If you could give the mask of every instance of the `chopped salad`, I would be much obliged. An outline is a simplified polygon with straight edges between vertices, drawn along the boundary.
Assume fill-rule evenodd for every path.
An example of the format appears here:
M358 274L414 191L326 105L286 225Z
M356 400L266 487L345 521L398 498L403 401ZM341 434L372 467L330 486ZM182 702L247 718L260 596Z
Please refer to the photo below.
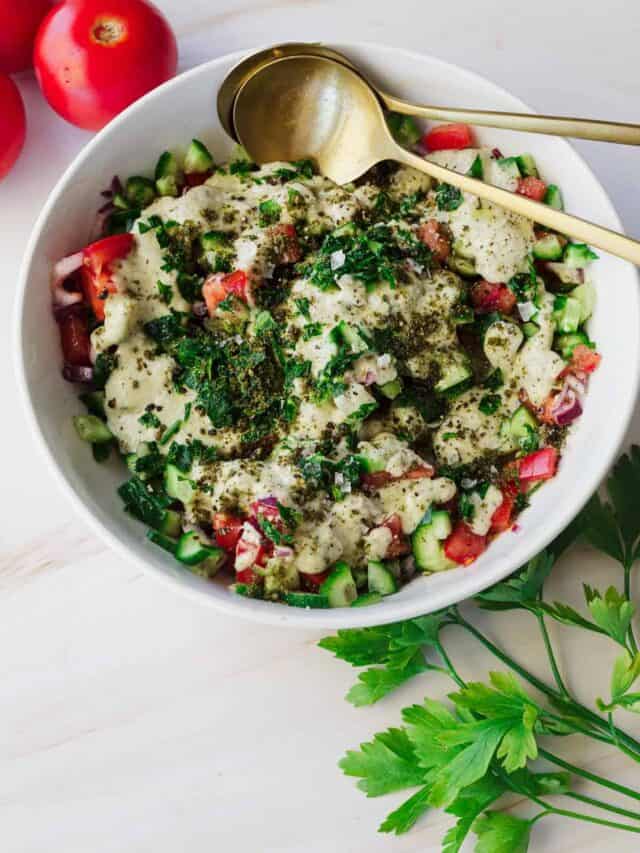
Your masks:
M589 377L601 361L585 327L596 301L587 268L597 256L587 247L409 168L383 162L353 184L341 187L317 174L311 161L255 166L241 150L231 162L218 166L203 143L194 139L182 160L169 151L162 154L153 175L114 179L99 215L99 239L55 265L52 278L54 312L61 335L65 378L82 386L86 414L74 417L75 429L101 463L117 450L130 472L119 491L125 510L148 527L148 538L189 570L209 579L220 573L241 594L309 608L373 605L417 576L471 565L498 535L517 528L516 519L538 487L556 474L567 430L580 415ZM397 138L439 164L561 208L561 189L542 180L532 155L509 156L477 145L466 125L439 126L422 136L412 119L391 115L388 120Z

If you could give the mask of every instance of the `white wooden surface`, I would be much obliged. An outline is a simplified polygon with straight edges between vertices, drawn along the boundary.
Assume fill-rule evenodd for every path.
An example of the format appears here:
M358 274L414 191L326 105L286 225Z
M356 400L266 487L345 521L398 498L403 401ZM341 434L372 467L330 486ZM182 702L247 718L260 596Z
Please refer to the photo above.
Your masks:
M423 678L371 710L355 710L341 700L355 673L313 646L318 636L235 622L181 598L113 556L74 516L32 447L17 401L11 367L11 306L17 268L32 223L49 190L89 135L64 124L41 101L33 78L25 74L19 82L27 102L30 129L27 147L18 167L0 187L0 278L7 306L0 318L0 397L3 401L0 460L0 845L5 853L86 853L198 853L214 850L360 853L373 850L436 851L448 819L435 812L401 840L375 834L376 825L399 798L366 800L335 767L340 754L381 727L396 723L401 706L446 686ZM541 110L639 120L640 78L637 61L640 7L625 0L590 5L572 0L515 5L502 0L438 4L417 0L271 3L258 0L158 0L180 36L182 68L234 49L289 39L369 39L426 51L486 74ZM630 233L640 235L640 152L585 143L579 146L611 194ZM612 652L608 644L574 631L554 630L571 683L585 699L606 692ZM637 851L637 838L563 821L548 821L535 828L534 851ZM577 601L582 578L606 585L618 569L603 558L575 550L556 573L552 593ZM482 618L489 632L544 675L535 626L523 616ZM609 776L638 785L638 770L605 747L576 740L566 743L567 754ZM491 663L466 642L451 635L451 647L465 674L482 677ZM640 735L639 720L628 717L623 723ZM637 419L629 438L640 439Z

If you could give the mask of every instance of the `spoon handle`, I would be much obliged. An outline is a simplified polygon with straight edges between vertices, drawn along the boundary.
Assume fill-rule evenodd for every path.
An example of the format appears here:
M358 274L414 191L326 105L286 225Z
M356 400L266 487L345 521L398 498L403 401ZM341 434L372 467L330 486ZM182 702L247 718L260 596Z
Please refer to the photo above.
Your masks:
M498 205L547 227L592 245L640 266L640 242L619 233L555 209L547 205L447 169L408 151L389 140L389 157L412 167L429 175L438 181L450 184L464 191Z
M437 121L462 122L476 125L561 136L632 145L640 145L640 125L578 118L470 109L415 105L384 92L379 93L388 109L401 113Z

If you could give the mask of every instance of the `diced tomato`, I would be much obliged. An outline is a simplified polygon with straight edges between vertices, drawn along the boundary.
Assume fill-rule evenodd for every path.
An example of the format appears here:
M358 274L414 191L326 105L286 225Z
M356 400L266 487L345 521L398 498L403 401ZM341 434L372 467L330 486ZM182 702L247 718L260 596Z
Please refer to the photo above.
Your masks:
M383 522L381 526L385 527L391 532L392 538L386 553L385 558L390 559L408 554L412 550L408 539L404 534L402 530L402 523L399 515L393 514Z
M447 260L450 252L450 242L446 236L442 233L440 225L434 218L419 226L418 233L418 237L431 251L436 260L442 263Z
M406 479L413 480L433 477L434 473L434 468L429 465L422 465L405 472L400 479Z
M79 311L67 312L59 321L60 334L64 359L67 364L77 366L91 366L91 350L88 320L86 314L86 309Z
M552 478L556 472L559 454L555 448L551 447L547 447L529 454L517 461L518 474L521 482L527 484Z
M571 367L577 370L583 371L586 373L592 373L599 366L602 356L584 344L579 344L574 347L571 358Z
M516 297L509 287L502 283L495 283L481 280L474 284L470 292L471 300L475 308L478 313L488 313L495 311L506 314L510 314L516 304Z
M384 486L393 481L393 475L386 471L378 471L371 473L366 473L361 475L361 483L364 488L371 490L376 490Z
M202 293L210 316L213 316L219 304L227 297L232 294L243 302L247 302L247 277L244 271L239 270L229 274L217 273L208 276L203 285L202 289Z
M296 263L302 258L302 250L298 240L297 233L294 224L279 224L270 229L270 233L273 239L277 259L280 264L289 264Z
M124 258L130 252L135 238L129 232L108 237L91 244L83 250L82 282L86 300L90 305L97 320L103 321L105 317L105 300L109 294L116 291L116 285L112 278L112 265L114 261Z
M527 176L518 180L518 184L515 192L536 201L542 201L546 195L547 185L543 180L533 176Z
M461 565L468 565L475 561L475 559L483 553L487 546L487 541L486 536L481 536L474 533L464 522L460 521L456 525L444 544L444 551L446 556L451 560Z
M260 576L252 568L248 568L243 570L236 572L236 582L248 585L252 585L260 581Z
M468 125L461 123L454 124L446 124L438 126L426 133L422 138L422 144L430 152L439 150L458 149L462 149L472 147L474 143L473 134L471 129Z
M253 533L244 523L235 550L236 579L251 578L250 580L241 580L241 582L252 583L261 579L261 575L253 570L257 566L264 567L272 552L272 545L260 535L257 530Z
M306 586L309 590L317 592L322 584L329 575L329 571L312 574L304 574L301 576Z
M185 182L189 187L193 187L201 185L210 177L210 172L192 172L184 175Z
M213 515L212 522L216 543L225 550L230 551L234 550L241 535L244 522L242 518L226 513L218 512Z
M497 533L503 532L509 529L513 525L512 514L515 502L515 497L507 493L503 493L503 500L501 505L494 512L491 519L491 531Z

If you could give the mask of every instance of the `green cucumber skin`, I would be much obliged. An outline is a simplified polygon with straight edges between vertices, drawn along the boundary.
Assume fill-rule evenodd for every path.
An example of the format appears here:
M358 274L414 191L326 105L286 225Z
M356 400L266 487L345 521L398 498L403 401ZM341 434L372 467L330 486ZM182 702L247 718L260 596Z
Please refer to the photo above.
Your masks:
M185 174L199 174L208 172L214 164L213 158L206 146L199 140L193 139L185 156L184 167Z
M330 607L340 607L349 606L357 597L357 588L350 568L345 562L339 561L329 576L320 587L320 594L326 596Z
M325 609L329 607L329 600L326 595L310 593L296 592L290 592L285 595L285 602L290 606L301 608L316 609Z
M113 435L107 425L96 415L89 414L87 415L78 415L73 418L73 423L78 435L82 440L93 444L109 442L113 439Z

